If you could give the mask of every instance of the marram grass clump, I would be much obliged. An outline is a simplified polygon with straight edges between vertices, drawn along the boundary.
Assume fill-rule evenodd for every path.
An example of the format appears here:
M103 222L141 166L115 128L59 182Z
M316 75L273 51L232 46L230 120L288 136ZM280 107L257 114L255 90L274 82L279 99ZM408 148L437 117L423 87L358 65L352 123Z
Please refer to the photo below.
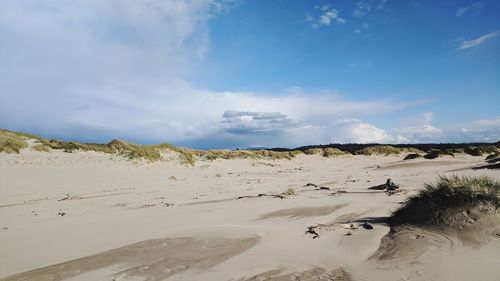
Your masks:
M23 149L28 147L28 140L32 139L37 142L31 148L40 152L47 152L51 150L61 150L68 153L79 151L93 151L124 156L131 160L146 160L152 162L162 160L162 152L170 151L177 153L179 158L182 163L190 165L194 165L198 159L210 160L223 159L261 159L276 160L285 159L289 160L303 152L297 150L281 152L276 151L262 150L249 151L243 150L196 150L187 148L177 147L170 144L143 145L131 143L119 140L113 140L107 144L91 143L83 143L72 141L51 140L28 134L13 132L6 130L0 130L0 152L11 153L18 153Z
M8 133L8 132L4 131L0 132L0 152L9 153L19 153L20 151L28 146L28 144L24 138L23 137Z
M113 140L106 144L89 143L69 142L54 140L49 141L42 141L42 144L56 150L63 150L64 152L71 153L75 151L92 151L120 155L124 156L132 160L139 159L144 159L150 161L156 161L161 159L160 150L153 146L140 145L117 140Z
M290 188L288 189L280 195L287 196L293 196L297 195L296 191L294 190L296 189Z
M401 208L395 211L389 219L389 224L394 225L408 224L421 225L437 225L449 222L449 218L453 217L458 212L462 212L464 209L471 208L484 204L496 208L500 207L500 182L487 176L474 177L460 176L453 175L448 177L441 176L437 182L433 184L425 184L424 188L417 194L407 199Z
M489 160L494 159L500 157L500 153L496 152L498 153L494 153L489 155L485 158L485 160Z
M323 153L323 149L319 148L309 148L311 149L306 149L304 152L304 154L309 155L311 155Z
M276 160L285 159L289 160L295 157L296 155L302 153L298 151L287 151L283 152L263 150L254 150L250 151L242 150L210 150L206 151L198 150L193 153L198 157L205 160L228 159L263 159Z
M492 145L486 145L482 146L470 146L464 149L464 152L467 154L474 156L481 156L485 154L490 154L497 153L500 151L499 150L496 146Z
M9 153L18 153L23 149L28 147L28 140L34 140L37 142L31 148L40 152L47 152L51 149L56 150L61 150L68 153L76 151L93 151L124 156L131 160L142 159L150 161L162 160L161 151L167 149L179 153L181 159L185 163L193 165L195 161L191 152L187 149L175 147L169 144L149 145L142 145L130 143L118 140L114 140L106 144L88 143L83 143L71 141L50 140L33 135L5 130L0 130L0 152Z
M0 129L0 153L19 153L23 149L28 147L28 142L26 141L30 139L34 139L38 140L42 138L29 134L19 133L6 130Z
M396 147L388 145L377 145L375 146L369 146L355 152L355 154L360 155L386 155L384 156L393 155L399 155L403 153L424 153L420 150L412 147Z
M348 153L337 148L324 148L322 156L325 157L329 158L331 157L335 157L348 154Z
M34 145L33 144L32 149L34 149L35 151L42 152L48 152L50 151L50 147L45 144L41 143L38 143Z
M444 156L450 156L454 157L455 155L455 153L460 153L460 151L446 150L432 150L426 153L423 157L426 159L433 159Z
M423 157L420 154L416 153L411 153L407 155L403 160L408 160L417 159Z

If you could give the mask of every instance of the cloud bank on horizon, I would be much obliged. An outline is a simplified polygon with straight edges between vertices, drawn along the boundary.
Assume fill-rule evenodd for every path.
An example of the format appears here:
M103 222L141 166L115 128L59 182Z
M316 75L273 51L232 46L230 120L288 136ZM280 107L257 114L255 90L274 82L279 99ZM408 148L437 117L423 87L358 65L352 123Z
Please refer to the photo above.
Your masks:
M22 1L6 0L0 4L0 128L38 133L45 136L86 141L108 141L114 137L142 143L165 142L202 148L229 148L255 146L289 147L333 142L386 143L500 141L500 3L483 0L456 7L456 1L414 1L406 3L387 0L349 1L296 1L285 6L279 1L204 0L92 1L30 0ZM434 18L440 22L439 27L427 21Z

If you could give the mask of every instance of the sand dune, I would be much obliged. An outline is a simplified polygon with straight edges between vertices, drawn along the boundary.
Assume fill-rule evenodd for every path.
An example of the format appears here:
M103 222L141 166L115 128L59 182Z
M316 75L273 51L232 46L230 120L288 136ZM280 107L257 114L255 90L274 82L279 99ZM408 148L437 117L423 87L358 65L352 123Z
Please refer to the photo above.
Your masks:
M199 161L193 167L172 161L151 163L91 152L38 152L27 149L18 154L0 154L0 280L303 280L497 280L500 240L497 216L468 217L474 221L459 233L416 226L402 226L390 232L391 227L384 221L403 201L426 183L436 180L441 174L486 175L500 180L498 171L486 169L474 170L470 168L484 164L483 158L459 155L449 161L418 159L400 164L403 156L343 156L335 158L325 158L318 155L300 155L291 160L254 160L246 159ZM385 183L388 177L397 183L402 191L394 194L367 190L372 186ZM311 226L318 234L318 238L308 232ZM261 194L281 196L257 196ZM373 228L362 227L366 223Z

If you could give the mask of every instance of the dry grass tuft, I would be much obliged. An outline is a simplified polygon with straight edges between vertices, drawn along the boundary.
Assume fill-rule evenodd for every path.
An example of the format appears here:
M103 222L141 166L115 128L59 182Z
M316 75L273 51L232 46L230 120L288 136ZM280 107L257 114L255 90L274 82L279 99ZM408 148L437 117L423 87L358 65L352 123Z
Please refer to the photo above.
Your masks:
M12 132L5 130L0 130L0 154L1 152L8 153L18 153L23 149L27 147L28 147L28 143L26 141L26 137L23 136L23 135Z
M433 159L444 156L450 156L454 157L455 155L453 154L458 153L460 153L460 151L452 150L432 150L426 153L423 157L426 159Z
M43 152L48 152L50 151L50 147L42 143L39 143L34 145L33 146L32 148L36 151Z
M424 153L420 150L412 147L396 147L388 145L378 145L376 146L369 146L355 152L355 154L360 155L386 155L384 156L393 155L399 155L403 153Z
M118 140L114 140L106 144L71 142L56 140L48 140L34 135L15 132L4 130L0 130L0 152L13 153L19 153L20 150L28 146L26 140L33 139L38 142L32 148L41 152L48 152L50 149L59 150L69 153L76 151L93 151L111 154L115 154L124 156L132 160L137 159L144 159L148 161L157 161L162 159L160 152L164 149L168 149L179 153L181 158L185 163L193 165L195 161L190 150L182 148L178 148L169 144L164 144L148 146L130 143Z
M185 164L194 165L199 158L207 160L224 159L267 159L269 160L290 159L303 152L299 151L292 151L282 152L263 150L248 151L240 150L211 150L207 151L178 147L169 144L145 145L141 145L118 140L113 140L107 144L89 143L83 143L72 141L49 140L33 135L14 132L6 130L0 130L0 152L11 153L18 153L22 149L28 147L27 139L35 139L38 143L32 148L41 152L46 152L51 149L56 150L61 150L68 153L76 151L93 151L124 156L131 160L138 160L142 159L153 162L158 161L163 159L161 152L166 151L172 151L178 154L181 161Z
M500 159L500 153L493 153L495 154L491 154L486 157L485 160L489 162L491 161L494 162L498 162L494 160L499 159Z
M331 157L335 157L348 154L348 153L337 148L324 148L322 156L325 157L329 158Z
M323 153L323 149L319 148L310 148L312 149L307 149L303 152L307 155L310 155L319 154Z
M485 146L471 146L464 149L464 152L470 155L475 156L481 156L485 154L490 154L497 153L500 151L499 150L496 146L492 145L489 145Z
M389 220L390 225L412 224L417 225L438 225L444 223L448 223L448 218L459 210L466 208L471 208L482 204L491 205L496 208L500 207L500 182L489 177L484 176L478 177L455 176L446 177L442 176L435 184L426 184L422 190L417 194L407 199L404 203L402 207L394 212Z
M261 159L276 160L285 159L289 160L291 159L301 152L295 151L289 151L283 152L263 150L254 150L250 151L242 150L209 150L207 151L197 150L193 153L198 157L205 160L228 159Z
M289 189L282 193L281 195L288 196L293 196L297 195L296 191L294 190L296 189L290 188Z
M416 153L410 153L412 154L408 154L403 160L408 160L421 158L422 156L420 154Z

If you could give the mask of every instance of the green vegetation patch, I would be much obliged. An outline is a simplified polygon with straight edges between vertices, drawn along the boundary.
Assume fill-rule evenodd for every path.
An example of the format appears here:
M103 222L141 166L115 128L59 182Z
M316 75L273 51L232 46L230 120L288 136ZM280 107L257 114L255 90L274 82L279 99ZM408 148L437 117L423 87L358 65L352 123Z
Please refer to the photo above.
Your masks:
M409 224L422 225L437 225L447 221L448 215L454 211L477 206L480 204L492 205L496 208L500 207L500 182L489 177L484 176L478 177L457 176L456 175L448 177L441 176L435 184L425 184L424 188L417 194L409 198L404 202L402 207L394 212L388 221L392 225Z
M307 155L310 155L319 154L323 153L323 149L319 148L310 148L312 149L307 149L303 152Z
M276 160L285 159L289 160L293 158L302 152L296 151L289 151L281 152L277 151L259 150L253 150L249 151L245 150L209 150L205 151L201 150L198 150L193 152L198 157L206 160L227 159L263 159Z
M423 157L420 154L416 153L410 153L412 154L408 154L403 160L408 160L417 159Z
M48 152L50 151L50 147L45 144L41 143L36 143L38 144L35 144L32 148L37 151L42 152Z
M444 150L432 150L430 151L426 154L424 156L425 159L433 159L444 156L450 156L454 157L457 152L457 150L446 149ZM460 153L460 151L458 151L458 153Z
M329 158L331 157L335 157L348 154L348 153L337 148L324 148L322 156L325 157Z
M485 154L491 154L499 152L499 150L496 146L492 145L488 145L486 146L471 146L464 149L464 152L470 155L475 156L481 156Z
M0 154L1 152L8 153L18 153L23 149L27 147L28 147L28 143L26 141L26 137L21 134L19 134L5 130L0 130Z
M355 152L355 154L360 155L386 155L384 156L393 155L399 155L403 153L424 153L420 150L412 147L396 147L388 145L378 145L376 146L369 146Z

